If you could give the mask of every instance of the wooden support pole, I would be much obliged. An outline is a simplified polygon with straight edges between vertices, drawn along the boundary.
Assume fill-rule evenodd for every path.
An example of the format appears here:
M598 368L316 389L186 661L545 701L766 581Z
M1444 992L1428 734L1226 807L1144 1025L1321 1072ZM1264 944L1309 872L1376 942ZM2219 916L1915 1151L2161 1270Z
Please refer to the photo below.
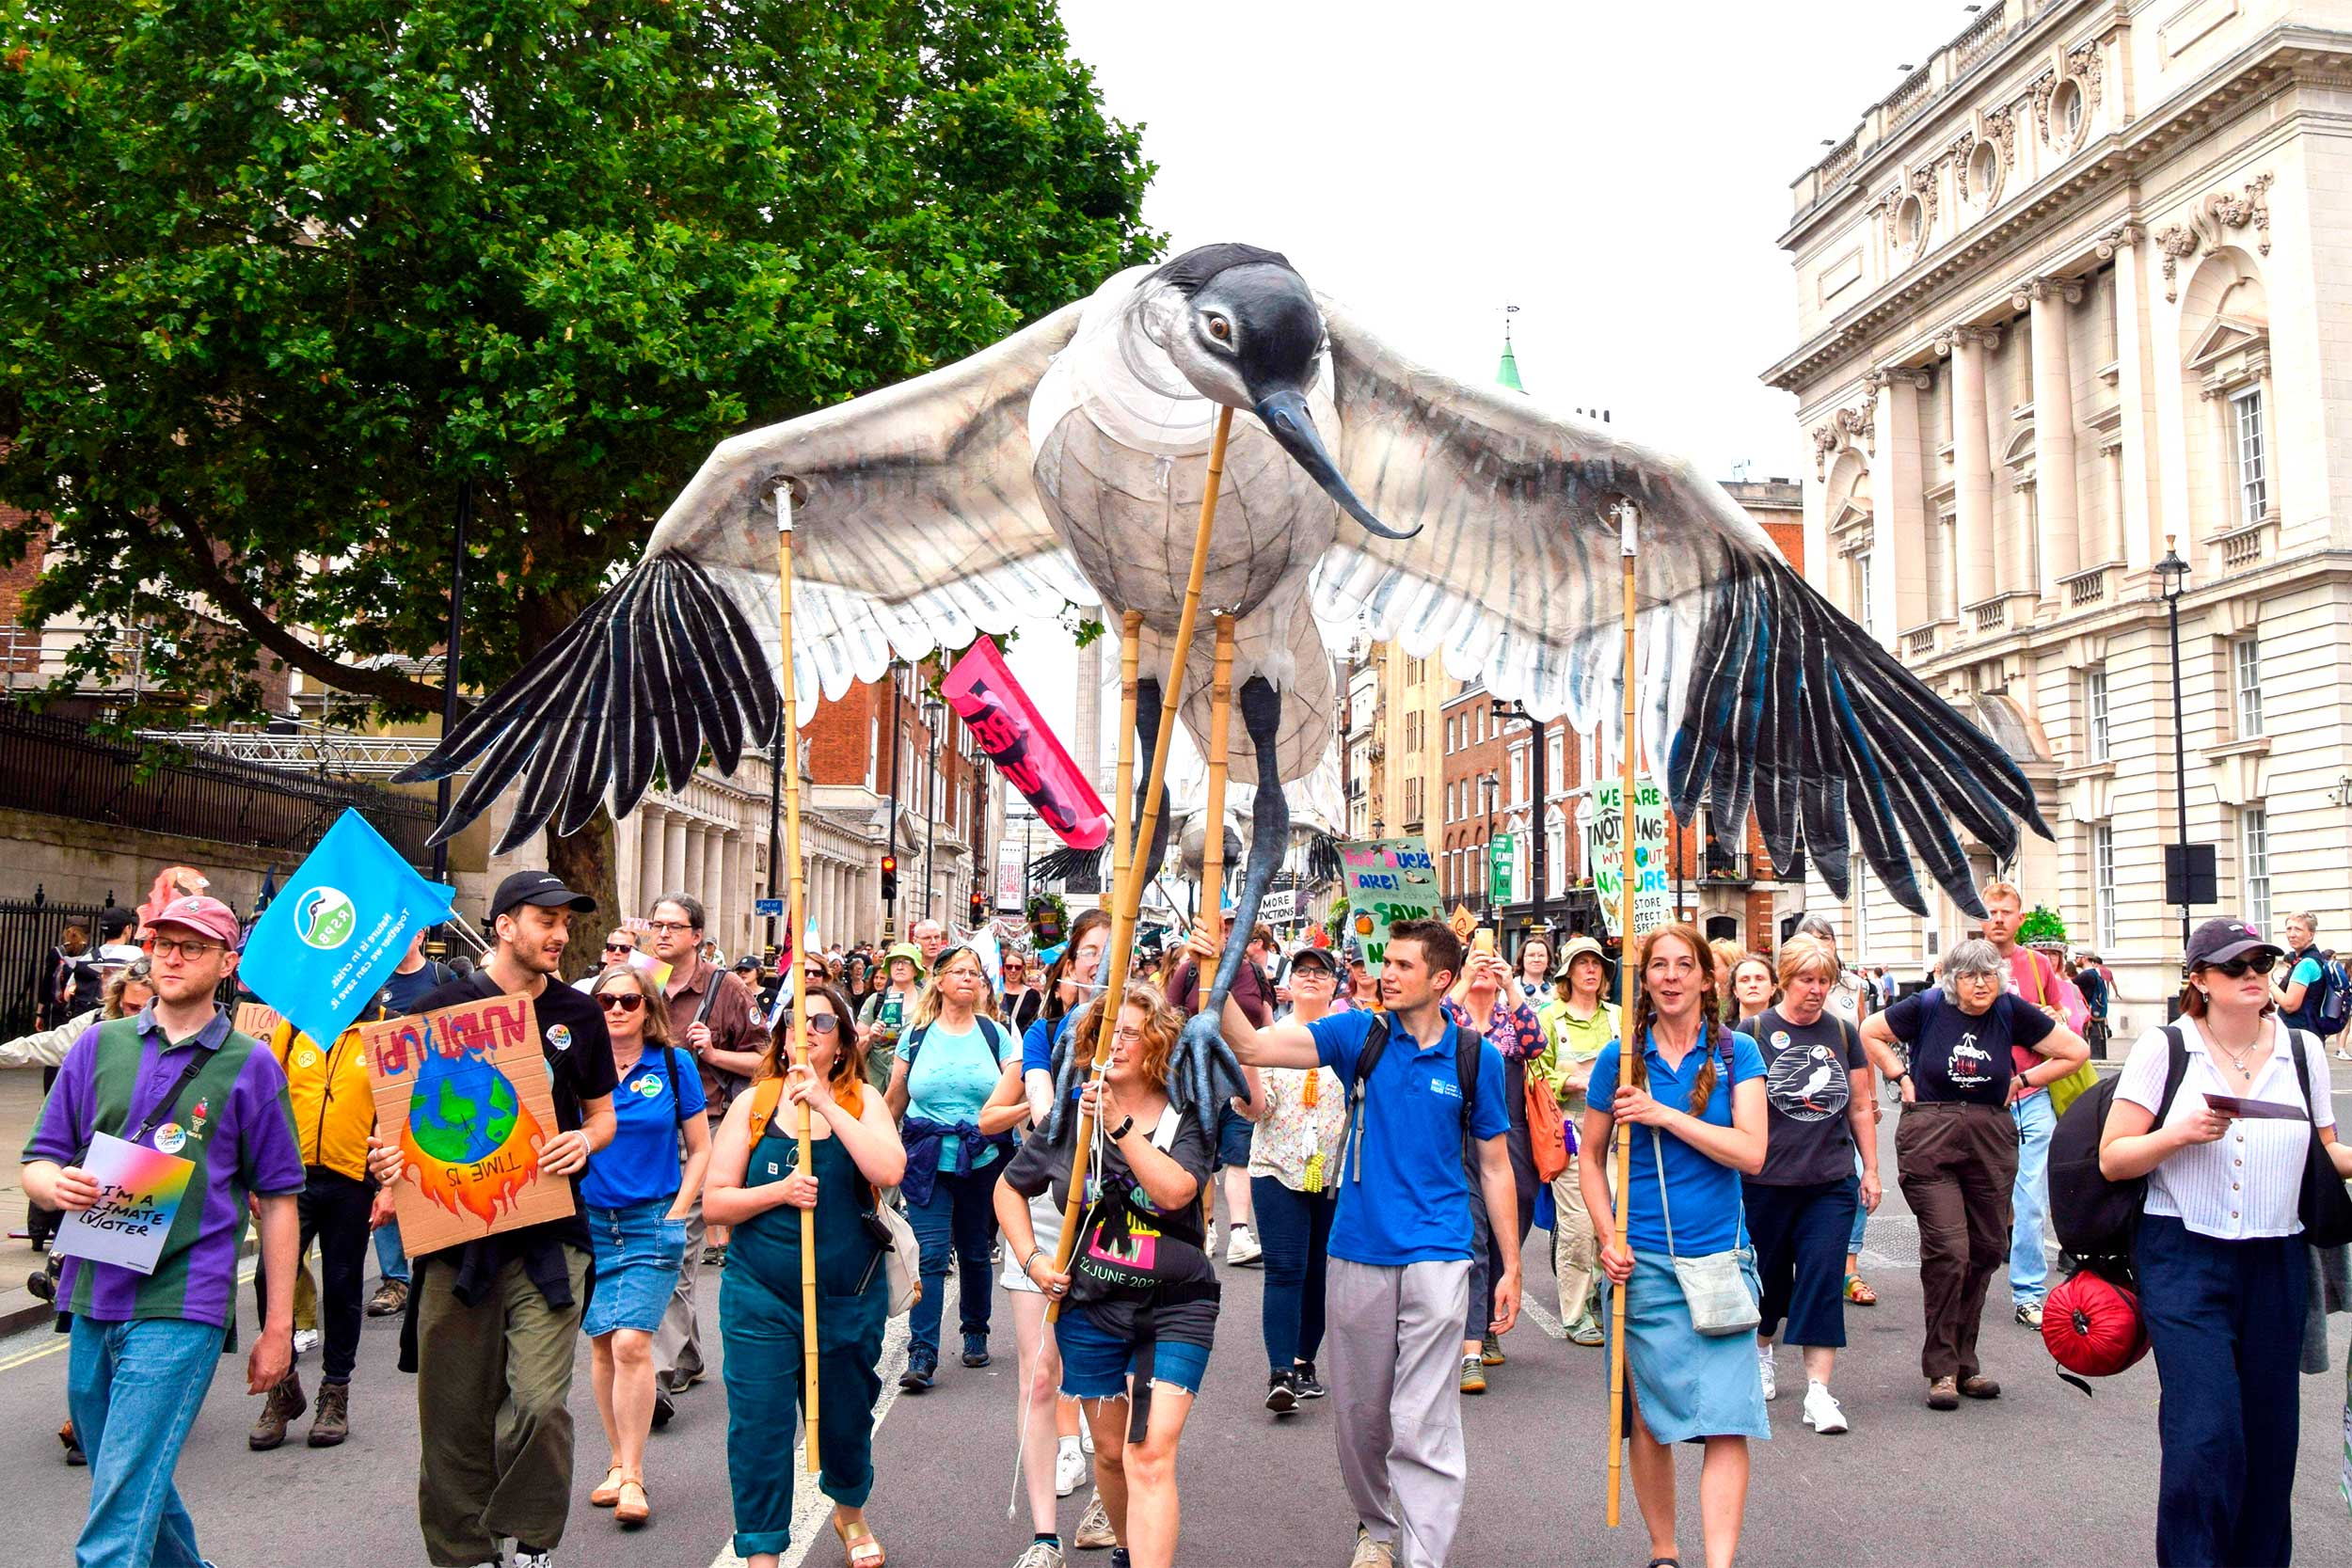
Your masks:
M1114 832L1111 879L1104 892L1114 898L1126 883L1133 859L1135 734L1138 698L1140 612L1130 610L1122 613L1120 662L1121 694L1115 778Z
M1220 404L1210 451L1206 483L1198 519L1187 583L1169 658L1169 673L1163 689L1160 720L1147 778L1144 805L1131 846L1133 861L1126 879L1116 891L1103 1017L1091 1058L1091 1070L1098 1075L1107 1061L1129 972L1142 893L1151 877L1150 849L1157 827L1168 758L1180 706L1186 657L1197 629L1197 620L1230 433L1232 408ZM1077 1243L1085 1205L1084 1169L1094 1128L1091 1116L1082 1112L1077 1125L1065 1220L1054 1262L1054 1273L1066 1273ZM1057 1321L1065 1297L1057 1298L1049 1308L1049 1321Z
M1636 707L1636 516L1629 503L1621 503L1623 657L1623 734L1621 769L1621 830L1619 1082L1642 1085L1645 1079L1645 1042L1630 1037L1637 952L1634 917L1638 874L1635 852ZM1620 1281L1613 1286L1610 1369L1609 1445L1605 1523L1612 1528L1619 1524L1624 1444L1627 1434L1627 1285ZM1630 1124L1618 1119L1613 1132L1614 1239L1619 1251L1625 1250L1628 1227Z
M804 871L802 851L797 739L797 714L792 636L791 498L788 483L775 491L779 549L779 612L782 657L783 744L777 764L784 768L785 831L784 857L788 875L787 939L791 956L787 979L791 999L791 1062L798 1069L809 1066L804 1004L805 958L799 946L806 938ZM806 1468L812 1476L819 1474L819 1388L817 1262L814 1210L801 1210L800 1216L804 1377L803 1403ZM804 1101L799 1107L797 1136L798 1171L813 1175L811 1111Z
M1225 800L1229 774L1232 685L1235 618L1230 613L1220 612L1214 620L1214 653L1204 808L1206 825L1200 886L1201 917L1213 931L1221 932ZM1200 1197L1204 1235L1213 1219L1215 1183L1204 1183ZM1214 975L1201 972L1195 976L1196 992L1205 1006Z

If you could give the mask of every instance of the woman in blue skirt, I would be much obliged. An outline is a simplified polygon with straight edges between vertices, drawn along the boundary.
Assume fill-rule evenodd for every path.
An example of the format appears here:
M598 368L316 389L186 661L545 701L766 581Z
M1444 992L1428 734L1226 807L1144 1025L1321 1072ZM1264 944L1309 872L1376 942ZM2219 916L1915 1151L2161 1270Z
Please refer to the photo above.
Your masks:
M1743 1221L1740 1177L1760 1171L1767 1148L1766 1070L1755 1041L1724 1026L1713 954L1696 930L1672 924L1648 933L1638 962L1641 984L1626 1033L1642 1050L1629 1081L1620 1082L1621 1039L1603 1048L1593 1067L1581 1146L1601 1157L1581 1161L1581 1186L1601 1244L1601 1265L1610 1281L1627 1285L1625 1329L1631 1404L1629 1432L1635 1495L1651 1541L1652 1564L1677 1565L1674 1443L1701 1442L1705 1450L1699 1485L1703 1536L1708 1568L1729 1568L1738 1549L1749 1471L1748 1438L1771 1436L1757 1369L1755 1325L1759 1282ZM1699 1333L1674 1263L1736 1253L1730 1292L1746 1291L1742 1330ZM1632 1123L1624 1237L1609 1187L1615 1125Z
M793 1444L804 1373L800 1211L814 1210L818 1289L819 1489L835 1502L832 1522L851 1568L882 1568L884 1554L863 1513L873 1482L870 1440L889 1291L882 1252L868 1224L877 1188L896 1187L904 1174L905 1153L882 1096L869 1089L847 997L829 983L804 992L810 1066L790 1068L790 1014L777 1024L759 1084L734 1102L717 1136L704 1202L707 1222L734 1227L719 1304L728 1413L727 1456L735 1521L734 1550L754 1568L774 1568L788 1543L794 1498ZM811 1170L798 1169L800 1106L811 1110Z

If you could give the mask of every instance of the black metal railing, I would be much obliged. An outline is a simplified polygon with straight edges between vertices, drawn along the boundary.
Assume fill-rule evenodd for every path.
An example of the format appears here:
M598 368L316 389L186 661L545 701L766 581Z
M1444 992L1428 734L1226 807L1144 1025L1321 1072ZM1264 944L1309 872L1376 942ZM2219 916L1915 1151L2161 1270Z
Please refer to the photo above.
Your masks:
M68 925L80 925L95 947L99 907L50 903L38 889L33 899L0 901L0 1038L15 1038L40 1026L65 1022L40 1016L62 933Z
M423 865L434 817L430 802L360 782L312 773L276 769L216 755L177 751L159 756L152 748L93 734L78 721L32 713L12 704L0 704L0 803L27 812L293 853L307 852L346 807L358 810L407 861Z

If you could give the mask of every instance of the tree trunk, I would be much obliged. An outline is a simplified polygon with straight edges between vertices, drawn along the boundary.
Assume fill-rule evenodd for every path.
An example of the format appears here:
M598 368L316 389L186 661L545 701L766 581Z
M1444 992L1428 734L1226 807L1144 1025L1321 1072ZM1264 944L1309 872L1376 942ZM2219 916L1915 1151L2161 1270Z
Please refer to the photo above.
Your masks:
M597 907L594 913L576 916L564 960L564 979L575 979L593 972L601 962L601 938L629 911L620 909L612 819L601 806L587 825L569 836L559 836L549 828L547 837L548 870L567 887L596 899Z

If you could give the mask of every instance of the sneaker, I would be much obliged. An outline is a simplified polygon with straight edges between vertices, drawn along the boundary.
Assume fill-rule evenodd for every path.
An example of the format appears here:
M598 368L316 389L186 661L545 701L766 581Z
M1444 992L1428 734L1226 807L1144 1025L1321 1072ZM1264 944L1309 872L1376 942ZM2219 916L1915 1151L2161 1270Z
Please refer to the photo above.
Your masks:
M1837 1401L1832 1396L1824 1383L1810 1382L1804 1400L1803 1421L1821 1435L1842 1433L1849 1431L1849 1424Z
M517 1542L509 1560L509 1568L552 1568L553 1557L553 1548L536 1549L528 1548Z
M289 1425L308 1409L308 1402L302 1390L298 1372L290 1370L286 1375L268 1394L263 1409L248 1434L248 1447L257 1452L274 1449L284 1442Z
M366 1305L365 1311L368 1317L384 1317L400 1315L405 1312L409 1289L407 1281L388 1279L381 1282Z
M711 1245L706 1247L701 1259L701 1265L706 1268L723 1269L726 1262L727 1248L723 1245Z
M1328 1390L1316 1377L1314 1364L1311 1361L1295 1362L1293 1374L1299 1396L1302 1400L1314 1400L1327 1397Z
M1098 1492L1091 1496L1073 1539L1075 1546L1080 1549L1094 1549L1116 1546L1119 1543Z
M1596 1347L1605 1343L1605 1333L1600 1323L1588 1312L1569 1323L1565 1330L1565 1338L1571 1342L1580 1346Z
M1109 1559L1109 1568L1131 1568L1131 1560L1128 1550L1122 1546L1112 1548Z
M991 1364L987 1334L966 1333L963 1337L962 1364L968 1368L984 1368Z
M297 1329L293 1336L293 1352L296 1358L318 1348L322 1342L320 1330L313 1329Z
M1359 1523L1358 1537L1349 1568L1393 1568L1393 1544L1374 1540Z
M1066 1437L1059 1440L1056 1465L1056 1488L1057 1497L1065 1497L1073 1494L1086 1479L1090 1465L1078 1437Z
M1279 1415L1287 1415L1295 1412L1300 1402L1295 1372L1276 1370L1270 1373L1268 1387L1263 1402L1265 1410Z
M1504 1365L1507 1359L1497 1336L1489 1332L1482 1340L1481 1360L1486 1366L1494 1367Z
M2352 1051L2338 1049L2332 1053L2337 1060L2352 1061Z
M1212 1219L1205 1227L1203 1252L1212 1257L1216 1255L1219 1232L1218 1223Z
M651 1426L653 1430L660 1430L666 1427L675 1417L676 1405L672 1393L657 1385L654 1404L651 1416Z
M319 1390L316 1407L306 1443L311 1448L326 1448L341 1445L349 1436L349 1383L323 1382Z
M1049 1542L1034 1541L1013 1563L1012 1568L1064 1568L1065 1558L1060 1548Z
M1927 1404L1930 1408L1941 1411L1956 1410L1960 1404L1957 1379L1948 1376L1932 1380L1926 1400Z
M1235 1267L1247 1267L1259 1264L1263 1258L1263 1248L1247 1226L1237 1224L1232 1227L1230 1239L1225 1255L1226 1264Z
M2039 1301L2018 1303L2014 1312L2014 1319L2019 1323L2038 1331L2042 1326L2043 1307Z
M1759 1373L1763 1399L1768 1402L1775 1401L1777 1392L1772 1348L1769 1343L1759 1343L1758 1348Z
M80 1445L70 1418L59 1429L57 1435L65 1452L65 1461L69 1466L79 1467L87 1465L87 1454Z
M898 1380L900 1389L912 1392L931 1388L935 1384L936 1359L933 1355L918 1353L910 1355L908 1362Z
M1096 1443L1090 1425L1082 1421L1079 1438L1084 1452L1091 1459L1096 1450Z
M1487 1382L1482 1359L1479 1355L1472 1354L1462 1357L1459 1390L1464 1395L1482 1395L1487 1390Z

